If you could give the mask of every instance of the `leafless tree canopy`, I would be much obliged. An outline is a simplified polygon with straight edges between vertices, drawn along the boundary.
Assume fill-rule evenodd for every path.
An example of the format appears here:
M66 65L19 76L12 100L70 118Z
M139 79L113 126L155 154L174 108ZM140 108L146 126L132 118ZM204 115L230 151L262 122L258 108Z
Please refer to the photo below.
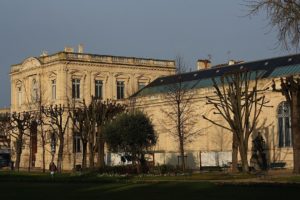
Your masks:
M211 105L215 115L220 115L227 123L227 125L204 116L202 116L213 124L223 128L233 133L237 140L242 161L242 166L244 171L248 171L248 163L247 159L248 141L250 136L256 126L263 107L268 103L265 97L258 88L258 84L259 72L246 72L235 72L222 76L218 82L217 78L212 78L215 95L209 96L206 97L208 105Z
M59 148L58 152L57 163L58 171L61 172L62 168L63 157L64 147L64 137L68 124L70 118L69 111L68 113L69 108L65 107L62 105L56 105L54 106L52 105L48 107L42 107L41 109L42 113L46 116L48 120L48 124L56 135L59 140Z
M10 140L9 131L11 126L10 119L10 114L8 113L4 113L0 114L0 145L3 145L3 147L8 148L9 148L10 144Z
M269 25L273 28L277 29L278 33L278 39L279 43L283 45L284 48L288 49L291 47L298 49L300 40L300 31L299 27L300 19L300 0L245 0L247 5L249 9L249 15L255 15L261 11L265 11L269 20Z
M197 121L195 112L195 108L193 106L194 91L192 91L193 85L192 87L184 82L181 75L185 68L186 68L182 57L178 56L176 58L177 72L177 76L173 77L177 80L175 84L165 86L167 90L165 97L165 99L168 105L166 108L161 110L165 115L166 117L164 121L166 131L170 133L178 143L179 148L181 156L181 167L184 172L185 169L185 162L184 158L185 154L185 148L186 144L191 143L200 132L200 130L196 129L196 125Z
M273 91L280 92L284 95L287 101L291 108L291 126L293 145L293 151L294 173L300 174L300 123L299 125L300 118L300 114L299 116L300 110L300 78L294 77L295 76L290 76L285 78L281 78L280 83L281 81L280 88L276 88L276 85L274 80L273 83Z

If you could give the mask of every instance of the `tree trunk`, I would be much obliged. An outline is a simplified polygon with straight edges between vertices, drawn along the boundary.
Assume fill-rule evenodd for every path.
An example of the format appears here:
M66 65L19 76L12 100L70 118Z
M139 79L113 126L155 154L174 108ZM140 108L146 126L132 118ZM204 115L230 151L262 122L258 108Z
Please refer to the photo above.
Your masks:
M89 143L89 168L94 168L94 152L93 143Z
M245 173L249 172L249 171L248 158L247 160L248 155L246 154L248 154L247 149L247 145L244 144L244 142L240 142L239 149L241 159L242 167L242 171Z
M99 126L97 129L98 135L97 139L98 149L97 160L97 164L99 168L103 168L105 164L104 159L104 141L103 136L101 130L101 129Z
M44 174L45 172L46 167L45 160L45 140L43 137L42 142L42 170Z
M82 141L83 146L82 149L82 169L86 169L87 165L87 142Z
M22 136L20 139L20 135L19 137L16 141L16 160L15 167L17 170L18 171L19 171L20 165L21 156L22 152Z
M180 141L180 149L181 163L182 172L185 172L186 166L186 165L184 157L185 154L184 149L184 145L183 138L181 138Z
M45 147L46 143L45 138L43 127L42 123L41 126L41 136L42 142L41 140L42 144L42 168L44 174L45 172L46 167L45 160Z
M33 133L30 133L29 140L29 152L28 167L28 172L32 171L31 170L32 162L32 135L31 134Z
M62 136L59 137L60 141L58 153L57 164L57 169L60 174L62 170L63 155L64 141L64 137Z
M291 127L292 132L293 150L294 169L294 173L299 174L300 172L300 122L300 114L299 116L300 110L300 92L297 91L292 93L291 112L291 123L292 129Z
M232 169L231 168L232 172L238 172L238 165L237 167L238 159L238 142L237 137L235 133L233 133L232 146L232 167L231 165Z

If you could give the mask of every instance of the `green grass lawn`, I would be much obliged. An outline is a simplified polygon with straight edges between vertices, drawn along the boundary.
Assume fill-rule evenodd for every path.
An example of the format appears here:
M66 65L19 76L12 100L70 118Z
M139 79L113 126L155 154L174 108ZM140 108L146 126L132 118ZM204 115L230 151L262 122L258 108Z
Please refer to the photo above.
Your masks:
M128 178L120 177L105 177L93 175L80 176L76 176L68 174L57 175L54 181L50 179L49 174L44 175L40 174L14 173L4 173L0 172L0 191L1 199L7 199L11 200L16 199L50 199L54 200L65 199L83 199L87 200L92 199L129 199L133 200L138 199L146 200L149 199L153 200L158 199L180 199L184 200L191 199L219 199L224 200L228 199L232 200L237 199L241 200L269 198L276 199L288 199L299 195L300 186L295 184L254 184L248 183L241 185L238 184L210 183L199 178L202 175L197 175L198 179L194 177L192 182L182 180L165 180L165 182L157 182L158 177L152 182L141 182L139 177ZM209 176L205 175L206 179Z

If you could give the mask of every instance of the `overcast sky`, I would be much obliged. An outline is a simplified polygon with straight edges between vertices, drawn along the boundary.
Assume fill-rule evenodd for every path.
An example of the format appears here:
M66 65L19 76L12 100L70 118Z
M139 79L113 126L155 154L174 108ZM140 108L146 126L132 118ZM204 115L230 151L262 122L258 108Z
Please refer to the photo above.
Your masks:
M71 46L76 47L81 42L84 46L84 51L88 53L123 56L146 57L164 59L172 59L179 54L183 56L191 69L195 69L197 59L207 58L211 54L213 64L225 63L230 59L249 61L268 58L291 53L276 48L276 33L266 26L267 22L266 16L262 14L251 18L245 16L247 9L244 5L243 0L46 0L0 0L0 107L8 107L10 103L10 81L9 77L10 65L22 62L26 58L30 56L39 56L43 50L51 54L63 50L64 46Z

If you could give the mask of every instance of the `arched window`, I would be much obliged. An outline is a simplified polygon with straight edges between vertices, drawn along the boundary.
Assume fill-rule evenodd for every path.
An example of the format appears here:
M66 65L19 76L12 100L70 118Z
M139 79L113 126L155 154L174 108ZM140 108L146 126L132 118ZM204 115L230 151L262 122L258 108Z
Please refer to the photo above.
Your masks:
M291 126L291 112L289 104L286 102L281 102L278 107L277 111L278 125L278 135L279 147L291 147L292 145Z

